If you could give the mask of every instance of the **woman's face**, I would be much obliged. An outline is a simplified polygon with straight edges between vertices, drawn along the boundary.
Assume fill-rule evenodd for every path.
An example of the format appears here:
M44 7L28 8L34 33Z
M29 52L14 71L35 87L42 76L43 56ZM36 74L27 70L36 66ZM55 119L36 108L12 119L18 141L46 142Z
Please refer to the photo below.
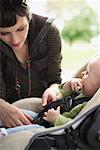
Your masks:
M29 22L26 16L22 17L17 15L17 21L15 25L10 27L0 27L0 39L10 46L13 50L17 50L22 48L26 40L29 28Z

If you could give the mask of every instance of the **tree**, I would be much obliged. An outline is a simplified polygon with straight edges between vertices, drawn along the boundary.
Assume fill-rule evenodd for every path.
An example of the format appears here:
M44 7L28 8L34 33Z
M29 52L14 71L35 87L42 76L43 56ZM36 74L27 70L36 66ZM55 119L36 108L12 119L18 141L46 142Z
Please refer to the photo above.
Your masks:
M89 7L87 7L82 10L81 11L79 15L75 16L70 20L65 22L64 29L63 27L62 33L62 37L63 37L65 41L67 41L71 43L76 40L81 40L90 41L92 37L93 37L99 34L100 30L99 32L98 26L98 22L96 18L97 18L95 12Z
M75 1L71 0L56 0L54 1L48 0L47 3L46 7L48 11L49 14L51 14L51 16L56 16L54 17L61 20L64 22L64 26L61 33L64 40L69 42L71 43L76 40L81 40L90 41L92 37L93 37L99 34L100 32L99 26L98 19L96 12L89 6L86 0L79 0Z

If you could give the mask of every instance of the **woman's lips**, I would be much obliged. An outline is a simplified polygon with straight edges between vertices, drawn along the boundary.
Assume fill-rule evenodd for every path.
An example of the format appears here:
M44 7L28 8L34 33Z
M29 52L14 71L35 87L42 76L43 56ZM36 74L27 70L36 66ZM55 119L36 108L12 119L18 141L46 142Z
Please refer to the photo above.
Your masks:
M19 43L15 44L12 44L13 47L17 47L21 44Z

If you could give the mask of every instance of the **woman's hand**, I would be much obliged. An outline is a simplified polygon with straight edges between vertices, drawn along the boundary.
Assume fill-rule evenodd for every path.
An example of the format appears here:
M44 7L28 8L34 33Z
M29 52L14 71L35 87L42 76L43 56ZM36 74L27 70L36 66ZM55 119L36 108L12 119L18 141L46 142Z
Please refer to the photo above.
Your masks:
M1 102L0 103L0 117L3 122L3 123L5 127L10 127L8 128L13 127L14 127L18 126L31 124L32 118L27 114L26 114L20 109L15 106L13 106L13 105L8 103L4 101L3 101Z
M62 96L60 92L57 84L54 84L52 85L44 91L44 92L42 96L42 107L44 107L48 104L46 103L49 103L61 98Z
M52 108L47 111L49 112L45 112L44 115L43 119L49 122L54 124L55 122L55 121L60 114L60 107L58 106L56 110Z

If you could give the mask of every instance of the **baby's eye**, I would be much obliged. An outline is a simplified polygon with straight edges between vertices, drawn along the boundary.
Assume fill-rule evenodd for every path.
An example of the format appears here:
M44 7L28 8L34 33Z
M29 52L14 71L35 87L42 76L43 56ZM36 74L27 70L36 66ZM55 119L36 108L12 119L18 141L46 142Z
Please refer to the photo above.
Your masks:
M88 71L86 71L85 73L87 76L88 72Z
M83 71L81 74L82 78L83 76L88 74L88 71Z

